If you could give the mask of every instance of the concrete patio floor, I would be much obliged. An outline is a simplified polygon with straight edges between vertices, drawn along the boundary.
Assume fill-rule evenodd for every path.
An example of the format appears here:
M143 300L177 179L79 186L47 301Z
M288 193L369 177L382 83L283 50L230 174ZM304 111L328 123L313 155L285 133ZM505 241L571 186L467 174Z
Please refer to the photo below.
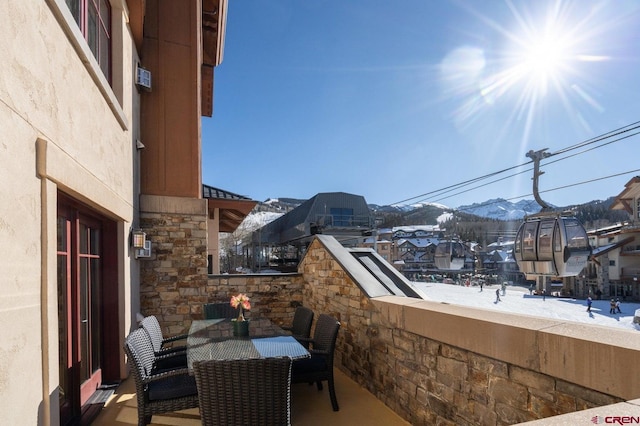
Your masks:
M387 426L410 425L366 390L349 378L343 373L336 369L335 374L337 399L341 410L335 413L332 409L326 384L322 391L318 391L315 385L311 386L303 383L291 385L291 411L292 425L328 425L335 426L359 424L368 425L383 425ZM134 380L130 376L118 388L92 423L98 426L121 426L137 424L137 409ZM172 413L153 416L151 425L156 426L195 426L201 424L198 408Z

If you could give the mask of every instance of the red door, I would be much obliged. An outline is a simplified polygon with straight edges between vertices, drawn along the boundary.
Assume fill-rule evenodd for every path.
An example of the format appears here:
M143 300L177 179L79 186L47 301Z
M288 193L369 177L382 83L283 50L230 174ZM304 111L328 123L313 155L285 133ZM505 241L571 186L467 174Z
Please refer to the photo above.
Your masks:
M102 383L103 336L102 329L103 307L103 264L102 260L103 246L103 220L91 214L90 210L67 201L65 197L59 197L57 227L58 292L60 396L61 424L75 422L80 416L82 406Z

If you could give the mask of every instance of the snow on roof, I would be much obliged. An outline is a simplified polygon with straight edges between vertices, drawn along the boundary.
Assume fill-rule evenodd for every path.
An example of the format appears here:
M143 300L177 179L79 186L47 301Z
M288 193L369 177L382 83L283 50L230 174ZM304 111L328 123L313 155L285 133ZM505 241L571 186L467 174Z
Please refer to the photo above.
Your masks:
M412 245L416 247L423 248L427 247L430 245L438 245L438 239L432 238L404 238L398 240L397 243L398 246L401 246L407 243Z
M433 232L440 231L439 225L406 225L408 226L404 226L394 227L392 228L392 232L402 231L407 232L413 232L421 230L424 231Z

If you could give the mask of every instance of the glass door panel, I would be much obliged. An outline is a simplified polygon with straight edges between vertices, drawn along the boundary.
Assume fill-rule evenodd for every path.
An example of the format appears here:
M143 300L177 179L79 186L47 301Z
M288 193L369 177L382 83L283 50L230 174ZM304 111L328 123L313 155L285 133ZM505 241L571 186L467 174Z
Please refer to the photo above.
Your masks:
M101 311L102 304L101 259L97 258L90 259L91 291L91 312L90 317L91 351L91 373L97 373L101 368L102 343L100 336L102 336L102 309Z
M83 403L89 398L101 381L100 362L101 356L100 345L101 331L100 326L101 308L101 295L100 240L100 223L87 218L80 216L79 234L80 240L78 257L80 267L79 271L80 319L80 341L81 355L80 360L81 402Z
M101 383L102 339L102 284L101 239L102 221L86 215L84 208L59 202L57 229L58 309L60 408L61 425L77 422L81 414L81 408Z

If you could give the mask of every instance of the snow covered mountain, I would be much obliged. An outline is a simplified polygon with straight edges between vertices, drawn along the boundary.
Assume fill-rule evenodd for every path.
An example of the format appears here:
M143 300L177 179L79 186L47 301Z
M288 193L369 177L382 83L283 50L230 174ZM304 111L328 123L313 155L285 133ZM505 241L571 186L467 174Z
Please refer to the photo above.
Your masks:
M471 205L466 205L458 207L458 211L486 218L505 220L513 220L522 219L524 216L539 212L541 208L535 200L521 200L515 203L499 198L480 203L475 203Z
M514 203L501 198L497 198L478 203L452 208L442 204L432 203L418 203L403 205L384 205L368 204L369 208L373 215L378 217L391 215L396 216L398 221L403 225L412 224L433 224L440 223L449 218L456 212L471 214L482 218L504 220L521 220L525 216L539 212L542 208L532 199L519 201ZM272 198L258 204L254 210L245 220L245 225L250 231L265 225L298 206L307 200L288 198ZM611 215L615 213L607 213L611 200L604 201L592 201L579 206L571 206L581 211L595 208L604 211L605 213L591 213L589 217L583 220L594 220L606 213ZM616 217L610 219L615 221L623 220Z
M451 208L443 204L435 203L419 202L421 203L407 204L383 205L383 206L375 204L368 204L370 210L374 212L389 213L396 213L409 212L421 208L430 206L442 209L443 210L451 210Z
M540 206L533 200L521 200L515 203L499 198L479 203L475 203L471 205L464 205L457 208L452 208L442 204L432 203L419 203L408 205L403 205L381 206L373 204L369 204L369 208L374 212L385 213L396 213L405 214L428 207L442 210L443 214L456 212L456 211L475 215L484 218L506 220L514 220L521 219L525 216L540 211Z

